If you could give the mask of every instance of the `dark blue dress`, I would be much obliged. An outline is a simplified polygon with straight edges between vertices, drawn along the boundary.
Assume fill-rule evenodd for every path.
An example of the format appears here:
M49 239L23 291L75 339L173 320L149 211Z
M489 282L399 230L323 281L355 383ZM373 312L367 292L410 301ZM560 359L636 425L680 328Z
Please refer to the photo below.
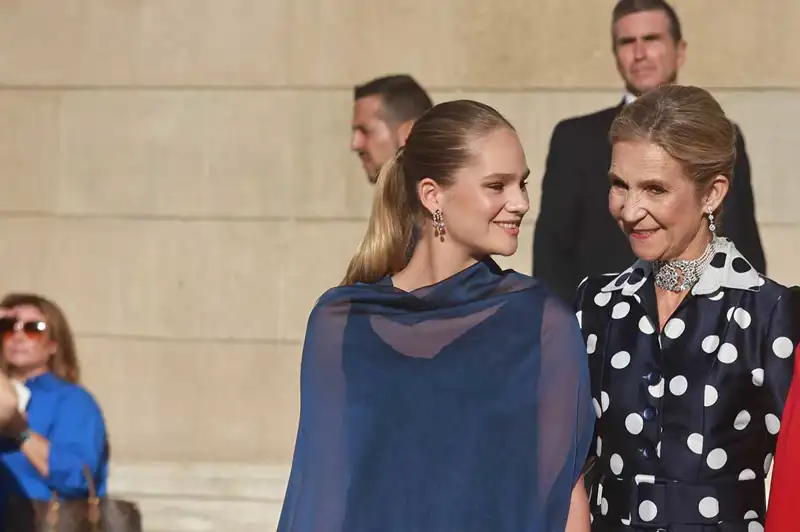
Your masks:
M765 478L770 468L793 371L794 347L800 338L797 316L793 316L790 290L758 274L729 241L715 256L696 284L660 331L651 264L640 260L620 275L587 279L580 287L576 305L589 355L593 400L597 417L595 446L599 475L591 487L590 501L594 532L652 531L687 532L762 532L765 513Z
M310 315L304 349L301 376L301 413L292 470L278 528L279 532L539 532L564 531L571 493L587 454L594 425L584 348L573 312L531 278L511 271L502 272L492 260L482 261L438 284L408 293L394 288L389 281L336 288L325 293Z

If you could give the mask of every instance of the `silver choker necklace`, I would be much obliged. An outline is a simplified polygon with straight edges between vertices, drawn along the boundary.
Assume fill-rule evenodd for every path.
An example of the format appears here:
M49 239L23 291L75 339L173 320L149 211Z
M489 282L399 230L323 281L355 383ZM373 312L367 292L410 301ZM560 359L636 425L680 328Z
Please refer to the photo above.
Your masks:
M699 280L701 275L705 269L711 262L718 246L718 239L714 238L709 244L704 252L698 259L690 260L662 261L654 261L653 266L654 271L655 285L663 290L674 292L681 292L691 289Z

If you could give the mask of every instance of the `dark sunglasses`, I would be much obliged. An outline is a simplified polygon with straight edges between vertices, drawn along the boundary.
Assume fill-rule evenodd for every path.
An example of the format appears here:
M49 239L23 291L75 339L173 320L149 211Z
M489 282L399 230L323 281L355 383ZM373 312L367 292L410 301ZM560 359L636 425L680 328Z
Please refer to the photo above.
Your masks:
M47 329L46 323L42 321L33 321L27 322L19 321L13 318L4 318L0 320L0 337L5 340L11 337L18 331L22 332L30 339L34 340L42 337Z

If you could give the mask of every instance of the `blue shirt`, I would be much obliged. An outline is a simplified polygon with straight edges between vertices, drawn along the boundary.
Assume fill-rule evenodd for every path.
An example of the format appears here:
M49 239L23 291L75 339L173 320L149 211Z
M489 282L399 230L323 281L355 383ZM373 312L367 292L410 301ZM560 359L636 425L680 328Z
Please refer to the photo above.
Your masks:
M84 467L88 466L93 475L98 495L105 495L108 472L108 460L106 427L99 405L90 393L80 386L63 380L49 372L27 380L24 384L31 390L31 396L27 409L28 422L31 431L44 437L50 442L49 463L49 477L42 476L20 450L19 445L16 441L0 438L0 506L12 495L38 500L49 500L54 490L61 498L80 498L88 496L88 483L84 474Z

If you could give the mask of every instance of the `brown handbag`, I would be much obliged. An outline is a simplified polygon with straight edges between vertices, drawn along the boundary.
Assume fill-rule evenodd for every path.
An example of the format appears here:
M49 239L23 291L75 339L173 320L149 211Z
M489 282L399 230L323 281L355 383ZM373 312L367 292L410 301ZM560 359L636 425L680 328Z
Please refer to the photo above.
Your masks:
M89 491L89 499L60 500L54 491L49 501L41 501L25 499L11 499L5 507L3 532L143 532L141 514L136 504L129 501L97 496L94 481L88 467L83 471L88 483Z

